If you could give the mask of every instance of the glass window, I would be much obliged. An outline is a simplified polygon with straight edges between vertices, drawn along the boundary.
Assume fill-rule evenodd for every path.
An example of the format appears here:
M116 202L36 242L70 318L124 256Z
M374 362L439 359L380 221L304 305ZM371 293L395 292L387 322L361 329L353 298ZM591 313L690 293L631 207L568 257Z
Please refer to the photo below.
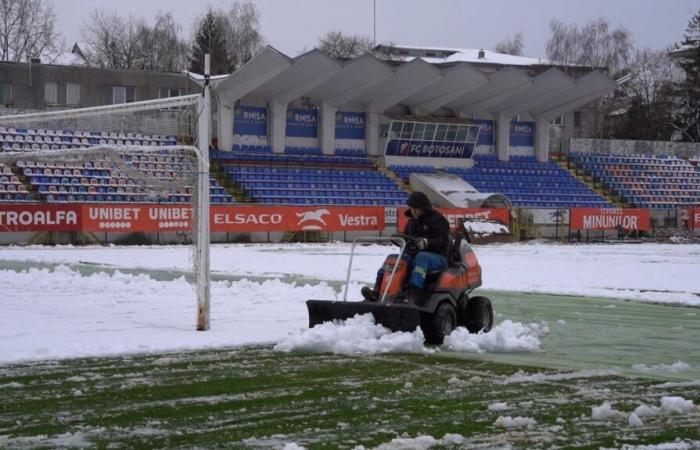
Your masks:
M425 127L425 123L416 123L414 127L411 139L414 140L422 140Z
M126 103L126 88L121 86L114 86L112 92L112 104L121 104Z
M405 122L404 125L401 135L402 140L403 139L410 139L411 137L414 126L414 122Z
M125 88L126 94L126 101L127 103L136 101L135 100L135 87L127 87Z
M468 133L466 141L469 142L476 142L477 140L478 134L480 127L478 126L468 126Z
M436 128L436 124L433 123L429 123L425 125L425 131L423 135L423 140L428 140L432 141L433 140Z
M0 82L0 105L8 105L12 104L12 84L7 82Z
M458 142L465 142L467 137L468 130L469 126L459 126L457 131L456 140Z
M439 124L436 131L434 140L437 141L444 141L447 129L447 125L445 124Z
M48 105L54 105L58 104L58 91L56 82L45 82L44 90L45 102Z
M456 138L458 125L449 125L446 133L445 140L449 142L454 142Z
M80 104L80 85L76 83L66 83L66 105L77 106Z
M401 131L403 126L403 122L393 121L391 127L391 133L389 138L392 139L396 139L400 137L401 135Z
M183 95L183 93L181 89L177 88L172 88L163 87L159 88L159 98L163 98L176 97Z

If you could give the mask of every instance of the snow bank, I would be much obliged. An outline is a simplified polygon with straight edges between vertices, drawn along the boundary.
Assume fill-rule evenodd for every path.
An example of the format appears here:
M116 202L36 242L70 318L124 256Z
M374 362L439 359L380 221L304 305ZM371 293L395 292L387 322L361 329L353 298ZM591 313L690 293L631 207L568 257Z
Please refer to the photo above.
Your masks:
M631 413L628 419L628 424L632 427L640 427L644 425L642 420L635 413Z
M493 424L507 429L524 428L534 428L537 424L536 420L532 418L519 416L515 417L507 416L499 416Z
M465 328L459 327L446 337L443 346L450 351L476 353L491 352L535 352L540 350L541 346L540 338L549 333L549 328L543 324L514 322L506 320L492 328L491 332L485 333L472 334Z

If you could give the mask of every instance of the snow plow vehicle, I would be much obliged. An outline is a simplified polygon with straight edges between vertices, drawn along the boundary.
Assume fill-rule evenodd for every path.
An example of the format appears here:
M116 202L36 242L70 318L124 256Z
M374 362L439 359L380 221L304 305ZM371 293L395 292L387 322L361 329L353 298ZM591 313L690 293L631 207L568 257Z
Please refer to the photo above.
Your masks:
M411 331L421 327L427 344L438 345L458 326L464 326L472 333L489 332L493 324L493 309L489 299L482 296L469 297L472 291L481 285L481 268L467 238L463 236L464 226L460 223L460 236L451 239L447 268L427 272L426 287L414 301L407 302L407 285L410 274L408 261L402 257L415 243L415 239L409 236L397 234L390 237L367 237L354 240L351 249L343 301L319 300L307 300L310 327L329 321L345 320L359 314L372 313L376 322L394 331ZM401 248L398 254L388 256L384 263L384 273L377 301L346 301L355 250L358 245L388 242Z

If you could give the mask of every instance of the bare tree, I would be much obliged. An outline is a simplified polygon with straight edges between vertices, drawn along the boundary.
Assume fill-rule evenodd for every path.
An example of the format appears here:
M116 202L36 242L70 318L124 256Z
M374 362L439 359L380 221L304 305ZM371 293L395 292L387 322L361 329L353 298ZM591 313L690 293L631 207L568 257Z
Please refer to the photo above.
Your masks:
M114 12L110 14L100 10L93 10L89 20L85 23L81 33L83 40L90 46L85 57L90 65L104 68L142 70L175 71L185 67L187 46L184 40L179 37L181 30L170 13L157 15L154 27L149 26L144 19L131 16L123 17Z
M154 27L150 27L142 25L139 31L140 44L142 48L143 61L141 65L143 69L148 70L166 71L173 72L184 69L187 65L187 57L188 47L186 41L180 37L182 29L175 21L172 13L159 13L156 16Z
M26 61L31 58L45 57L52 58L60 51L63 44L55 26L56 15L51 0L0 0L0 60L17 62Z
M235 2L227 14L228 24L226 37L229 53L229 58L233 66L234 70L240 67L253 57L264 45L264 40L259 30L259 23L260 15L255 4L248 0Z
M592 21L580 28L575 24L568 24L555 20L550 23L551 36L547 43L547 52L549 59L564 64L576 64L597 67L604 67L612 74L617 74L628 65L633 49L631 33L623 27L612 29L606 19L600 18Z
M367 53L371 54L380 59L387 61L397 61L401 59L394 48L394 43L390 42L374 46L372 41L369 37L360 35L345 34L339 31L331 31L321 37L316 48L330 57L338 59L350 59Z
M373 51L373 42L369 37L357 35L345 34L339 31L332 31L319 38L318 49L330 57L338 59L349 59Z
M254 3L249 0L236 1L228 11L218 8L209 7L206 13L197 19L194 27L195 31L191 46L190 67L192 71L202 73L203 67L204 54L208 52L211 56L211 65L212 73L220 74L232 72L244 64L254 56L264 44L264 40L259 30L259 13Z
M513 37L501 42L496 45L495 50L497 53L501 53L506 54L517 56L523 56L524 40L524 36L522 32L517 32Z

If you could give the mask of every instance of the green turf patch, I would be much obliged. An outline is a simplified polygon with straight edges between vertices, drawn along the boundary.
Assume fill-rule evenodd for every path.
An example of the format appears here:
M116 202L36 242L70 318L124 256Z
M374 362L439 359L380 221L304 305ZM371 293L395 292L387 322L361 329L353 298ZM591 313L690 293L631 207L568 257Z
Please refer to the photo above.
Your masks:
M57 447L162 448L185 447L281 448L291 441L309 448L372 448L398 437L411 438L426 434L439 439L433 448L453 448L509 444L515 448L552 447L578 448L618 447L623 444L668 442L675 439L700 440L700 411L683 415L663 415L644 419L644 427L632 428L624 421L598 421L591 419L591 408L606 401L627 414L642 402L658 406L663 395L680 395L697 403L700 398L700 384L672 383L582 372L572 377L560 377L562 372L518 367L441 355L414 355L350 356L277 353L266 347L146 356L80 359L0 366L0 447ZM508 429L495 424L499 416L534 418L536 425ZM489 410L495 402L507 403L504 410Z

